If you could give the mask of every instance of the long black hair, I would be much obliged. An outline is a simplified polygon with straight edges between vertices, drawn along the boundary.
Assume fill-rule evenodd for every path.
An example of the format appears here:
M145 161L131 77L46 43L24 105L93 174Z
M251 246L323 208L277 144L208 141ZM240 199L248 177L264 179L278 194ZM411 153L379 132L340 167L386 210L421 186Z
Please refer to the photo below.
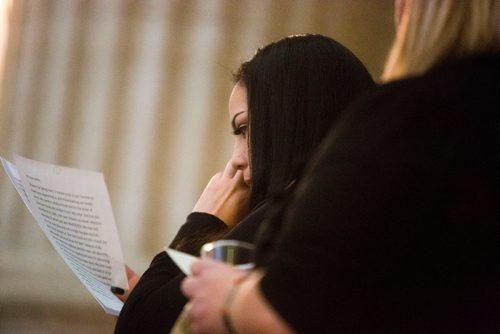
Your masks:
M251 59L243 63L234 75L235 81L243 83L247 90L250 129L249 136L250 167L252 182L251 208L266 198L282 191L296 178L301 167L310 157L328 131L338 118L342 110L359 95L375 85L368 71L359 59L345 47L331 38L315 34L288 36L259 49Z

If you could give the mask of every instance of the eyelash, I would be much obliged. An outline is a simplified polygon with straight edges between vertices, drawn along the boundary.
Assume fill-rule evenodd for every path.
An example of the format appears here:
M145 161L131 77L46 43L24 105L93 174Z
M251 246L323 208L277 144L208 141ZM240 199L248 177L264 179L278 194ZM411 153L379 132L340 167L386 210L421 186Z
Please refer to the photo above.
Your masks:
M232 131L234 135L241 135L246 133L247 126L245 125L246 126L241 126L237 128Z

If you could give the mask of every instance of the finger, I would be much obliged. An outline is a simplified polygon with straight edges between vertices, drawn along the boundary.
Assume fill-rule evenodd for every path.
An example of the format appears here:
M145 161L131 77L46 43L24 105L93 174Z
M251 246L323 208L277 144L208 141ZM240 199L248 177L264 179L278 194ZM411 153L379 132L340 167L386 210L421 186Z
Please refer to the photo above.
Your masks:
M127 265L125 265L126 273L128 280L134 280L139 278L139 274L137 273L133 270Z
M208 268L210 268L220 263L212 259L208 258L202 258L198 260L197 260L192 263L190 268L191 270L191 274L194 276L199 276L202 272Z
M124 302L128 299L131 290L126 290L119 287L115 287L113 286L111 287L110 288L111 292L119 299L123 302Z
M185 307L183 311L185 314L186 327L189 328L189 333L201 333L197 322L198 318L196 307L196 304L193 308L193 304L190 302L188 302Z
M125 266L127 277L130 277L134 275L135 274L135 270L134 272L126 263Z
M197 260L192 263L190 268L191 270L191 274L194 276L196 276L200 274L204 266L203 264L203 260L199 259L201 260Z
M123 295L125 292L125 290L119 287L111 286L110 288L111 292L115 294L116 295Z
M209 185L215 182L222 176L222 172L220 172L216 173L216 174L212 176L207 185Z
M243 170L239 169L235 171L234 179L235 179L239 181L244 182L243 174Z
M237 171L238 170L234 168L233 164L229 161L226 165L225 169L224 170L224 176L229 178L233 178L235 175Z
M194 287L196 284L196 279L190 276L189 276L182 280L180 288L181 288L181 291L184 295L188 299L192 297L194 293Z

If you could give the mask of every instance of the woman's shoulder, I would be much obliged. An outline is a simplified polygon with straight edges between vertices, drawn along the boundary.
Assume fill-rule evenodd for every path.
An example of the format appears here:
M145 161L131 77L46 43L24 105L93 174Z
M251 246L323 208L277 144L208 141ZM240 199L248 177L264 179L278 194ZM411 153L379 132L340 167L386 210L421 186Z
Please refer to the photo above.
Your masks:
M500 54L482 54L473 56L457 61L447 62L421 75L413 76L387 83L381 86L373 92L372 99L379 99L383 100L388 98L392 101L396 102L408 99L421 99L427 97L431 97L430 103L434 104L442 100L458 100L471 99L475 98L474 94L480 94L496 92L500 84ZM460 95L465 92L469 94Z
M376 155L380 161L382 155L387 155L388 147L396 150L403 150L409 147L427 144L430 148L435 140L453 139L461 134L476 132L480 136L496 136L490 129L498 124L500 103L498 96L500 89L500 57L496 55L482 55L438 67L422 75L407 78L383 84L365 95L352 104L343 114L337 125L330 133L316 156L315 166L320 160L322 167L328 166L346 155L355 155L365 159Z
M486 54L472 57L459 61L446 63L431 70L421 75L404 78L383 84L372 90L352 104L346 112L338 127L342 128L342 123L350 123L351 119L367 118L382 118L387 117L391 119L411 116L423 118L434 117L438 115L462 113L467 117L472 115L471 110L480 110L480 112L488 113L499 108L498 92L500 91L500 54Z

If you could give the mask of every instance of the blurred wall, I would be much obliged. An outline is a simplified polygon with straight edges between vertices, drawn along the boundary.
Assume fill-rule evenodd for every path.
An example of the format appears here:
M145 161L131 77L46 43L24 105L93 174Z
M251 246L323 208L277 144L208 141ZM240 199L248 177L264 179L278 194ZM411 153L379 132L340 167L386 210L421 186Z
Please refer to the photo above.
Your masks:
M231 73L260 46L290 34L319 33L331 36L347 46L363 60L376 79L379 75L393 34L392 0L87 0L3 0L10 4L0 28L7 38L1 64L0 154L12 161L14 153L39 161L104 172L126 261L139 272L146 269L151 258L166 245L191 209L211 175L223 168L233 148L227 112L227 101L232 86ZM0 172L0 332L60 332L110 332L113 324L52 248L14 191L5 174Z

